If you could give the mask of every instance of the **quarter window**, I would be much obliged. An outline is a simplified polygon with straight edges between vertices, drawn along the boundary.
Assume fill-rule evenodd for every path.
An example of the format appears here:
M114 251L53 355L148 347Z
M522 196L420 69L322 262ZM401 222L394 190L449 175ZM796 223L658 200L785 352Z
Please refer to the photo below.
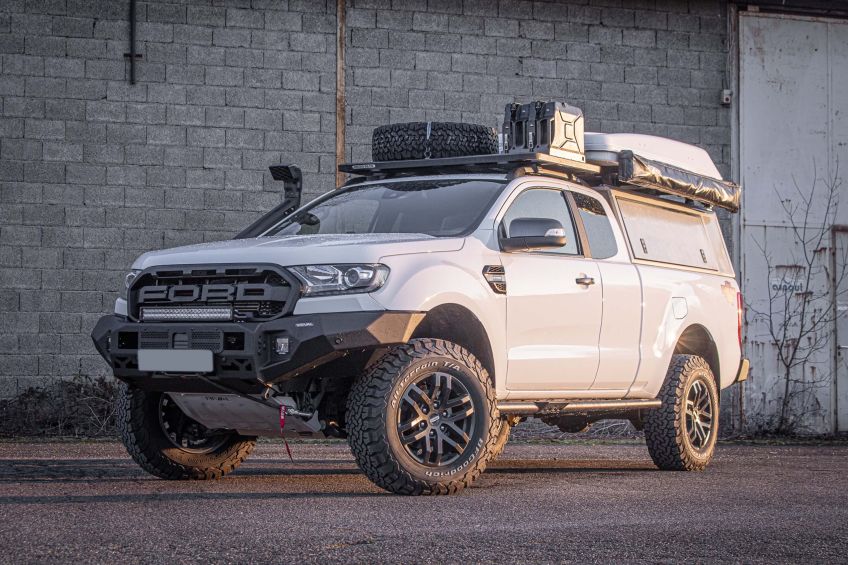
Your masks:
M605 259L617 255L617 247L613 230L605 210L600 201L587 195L571 192L586 233L591 256L597 259Z
M561 223L566 232L567 244L560 248L540 250L540 252L573 255L579 255L579 249L572 218L562 191L550 189L531 189L521 193L514 201L504 216L502 224L505 235L509 238L510 223L517 218L535 218L554 219Z

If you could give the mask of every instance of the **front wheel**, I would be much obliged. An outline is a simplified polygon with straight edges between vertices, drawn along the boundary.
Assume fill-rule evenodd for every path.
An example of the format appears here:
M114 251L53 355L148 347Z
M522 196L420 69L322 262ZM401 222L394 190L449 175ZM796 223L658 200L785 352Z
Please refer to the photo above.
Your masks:
M714 376L709 366L702 357L691 355L674 355L660 395L662 406L648 413L645 419L644 428L648 448L653 461L661 470L704 470L713 456L718 435L719 395Z
M218 479L238 467L252 451L255 445L255 438L240 435L233 430L210 430L184 414L167 393L146 391L121 383L118 395L117 423L121 438L129 454L144 470L160 478L175 480L193 479L198 480Z
M500 426L495 397L486 371L473 355L458 345L438 339L415 339L408 344L395 348L376 366L359 377L352 387L348 401L347 424L349 444L360 468L377 485L393 493L416 495L452 494L471 484L484 470L497 440Z

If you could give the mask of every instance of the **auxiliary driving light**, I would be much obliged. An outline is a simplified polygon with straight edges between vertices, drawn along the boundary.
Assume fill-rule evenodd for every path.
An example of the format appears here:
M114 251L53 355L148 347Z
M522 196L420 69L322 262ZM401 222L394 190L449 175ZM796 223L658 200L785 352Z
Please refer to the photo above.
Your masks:
M285 355L289 353L290 347L290 342L288 337L277 337L275 340L275 352L279 355Z
M191 321L227 321L232 319L232 308L228 307L143 307L141 310L141 321L146 322L157 321L161 322L170 321L176 322Z

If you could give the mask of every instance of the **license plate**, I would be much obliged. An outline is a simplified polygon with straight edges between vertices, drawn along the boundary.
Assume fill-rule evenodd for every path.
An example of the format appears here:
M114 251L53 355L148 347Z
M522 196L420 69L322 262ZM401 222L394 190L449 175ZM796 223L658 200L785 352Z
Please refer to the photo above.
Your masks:
M198 373L208 373L213 371L213 353L209 350L161 350L149 349L147 350L138 350L138 365L140 371L163 372Z

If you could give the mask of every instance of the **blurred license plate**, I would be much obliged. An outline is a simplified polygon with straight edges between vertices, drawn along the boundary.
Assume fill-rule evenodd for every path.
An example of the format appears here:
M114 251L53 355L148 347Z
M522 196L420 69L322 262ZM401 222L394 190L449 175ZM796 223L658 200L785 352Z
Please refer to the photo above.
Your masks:
M213 371L213 352L208 350L161 350L149 349L147 350L138 350L138 362L139 370L144 371L198 373L208 373Z

